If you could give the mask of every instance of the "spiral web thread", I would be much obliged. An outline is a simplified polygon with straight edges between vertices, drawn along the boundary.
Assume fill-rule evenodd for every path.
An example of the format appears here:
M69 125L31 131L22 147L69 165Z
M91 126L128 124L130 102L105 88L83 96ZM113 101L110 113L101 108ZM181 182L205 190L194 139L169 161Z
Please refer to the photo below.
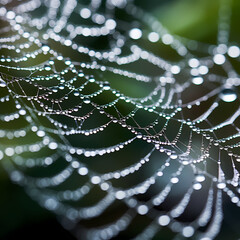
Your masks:
M231 1L221 1L219 11L217 44L211 45L172 35L152 16L135 5L133 1L117 0L96 0L80 2L75 0L23 1L19 3L9 0L2 0L0 11L1 20L0 99L0 159L11 179L24 187L30 196L42 206L56 213L65 227L69 229L80 239L110 239L118 235L134 239L151 239L160 236L166 227L171 230L174 238L214 239L220 231L223 218L223 194L236 206L240 207L239 194L239 119L240 111L237 91L240 81L236 68L240 53L239 47L229 41L231 13ZM133 229L141 223L141 229Z

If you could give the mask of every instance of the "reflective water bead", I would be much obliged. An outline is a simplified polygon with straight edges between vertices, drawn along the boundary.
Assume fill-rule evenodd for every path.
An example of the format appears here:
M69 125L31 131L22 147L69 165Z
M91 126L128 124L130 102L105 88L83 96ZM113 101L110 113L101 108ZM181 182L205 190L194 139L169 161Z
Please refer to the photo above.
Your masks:
M51 66L47 65L45 65L44 68L46 71L50 71L51 70Z
M200 190L202 188L202 184L198 182L196 182L193 184L193 188L196 190Z
M159 34L155 32L150 32L152 33L149 33L148 37L149 41L153 42L157 42L159 39Z
M141 38L142 36L142 31L141 30L137 28L134 28L130 30L129 35L131 38L136 40Z
M91 102L89 98L87 98L82 101L86 104L89 104Z
M240 51L239 47L235 46L230 46L232 47L229 47L228 51L228 55L233 58L236 58L240 56Z
M0 80L0 87L6 87L7 85L5 81L1 79Z
M199 182L203 182L205 180L205 176L202 174L197 174L195 177L196 181Z
M236 100L237 99L237 95L235 91L233 89L229 88L226 88L222 90L220 94L220 97L223 101L228 102L232 102Z
M110 84L107 82L103 84L103 89L105 90L109 90L110 88Z
M192 79L192 83L196 85L201 85L203 82L203 78L201 77L195 77Z
M170 222L170 217L166 215L163 215L159 217L158 222L161 226L167 226Z
M51 49L50 48L48 45L44 44L43 44L41 48L42 48L43 52L47 52Z
M87 8L83 8L82 10L81 8L80 14L82 18L86 19L90 17L91 15L91 11Z
M214 64L221 65L225 62L225 58L226 59L224 55L220 54L216 54L213 58L213 61L216 63Z

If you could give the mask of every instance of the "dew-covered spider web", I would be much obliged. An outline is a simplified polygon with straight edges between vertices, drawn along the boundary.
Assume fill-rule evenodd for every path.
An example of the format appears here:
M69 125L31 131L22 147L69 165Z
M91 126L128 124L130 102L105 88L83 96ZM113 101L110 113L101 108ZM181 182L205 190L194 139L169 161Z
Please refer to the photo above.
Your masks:
M204 43L171 34L155 17L140 7L137 1L117 0L88 0L83 1L69 0L37 0L23 1L1 0L0 15L1 24L0 33L0 160L12 181L24 187L28 194L42 206L56 214L63 226L71 231L79 239L164 239L166 233L173 239L215 239L224 224L224 205L231 203L231 209L239 214L239 198L240 134L239 69L240 51L238 42L231 37L232 2L228 0L219 0L219 14L216 20L217 25L215 43Z

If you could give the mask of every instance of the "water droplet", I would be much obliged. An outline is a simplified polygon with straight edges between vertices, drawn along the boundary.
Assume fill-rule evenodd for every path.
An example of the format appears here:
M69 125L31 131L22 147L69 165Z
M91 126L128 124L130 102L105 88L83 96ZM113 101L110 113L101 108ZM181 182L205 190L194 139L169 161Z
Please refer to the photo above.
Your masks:
M94 184L99 184L101 182L101 178L98 176L94 176L91 178L91 182Z
M201 77L195 77L192 79L192 83L196 85L201 85L203 82L203 78Z
M199 66L199 60L195 58L191 58L188 62L189 66L193 68L195 68Z
M75 95L73 96L79 96L80 95L79 91L75 90L73 94Z
M225 90L224 88L220 94L220 97L223 101L228 102L232 102L236 100L237 99L237 95L235 91L234 90L230 88L226 88Z
M110 84L108 83L104 83L103 86L104 91L105 90L109 90L110 88Z
M218 188L220 189L224 189L226 186L227 185L223 182L219 182L217 185Z
M148 207L145 205L140 205L137 210L140 215L145 215L148 211Z
M165 226L169 224L170 220L169 216L165 215L163 215L159 217L158 221L161 226Z
M225 61L225 56L221 54L216 54L213 59L215 63L215 64L220 65L222 65Z
M196 190L200 190L202 187L201 183L197 182L193 184L193 188Z
M174 184L179 182L179 179L176 177L172 177L171 180L172 183Z
M124 191L121 190L116 192L115 196L117 199L121 199L125 198L126 195Z
M86 104L89 104L91 102L90 99L87 98L82 101Z
M94 77L90 77L89 80L89 82L95 82L95 78Z
M149 33L148 37L149 41L153 42L157 42L159 39L159 34L155 32L150 32L152 33Z
M228 51L228 55L233 58L236 58L240 56L240 51L239 47L235 46L230 46L232 47L229 47Z
M134 28L130 30L129 35L131 38L136 40L141 38L142 36L142 31L141 30L137 28Z
M87 8L83 8L82 10L81 8L80 14L82 18L86 19L90 17L91 15L91 11Z
M44 68L46 71L50 71L51 70L51 66L47 65L45 65Z
M88 174L88 169L85 167L81 167L80 169L79 167L78 173L83 176Z
M178 74L180 71L181 70L179 66L177 65L173 65L171 68L171 72L174 74Z
M42 48L43 52L47 52L51 49L50 48L48 45L44 44L43 43Z
M0 87L6 87L7 85L5 81L1 79L0 80Z
M187 237L191 237L194 233L194 228L190 226L187 226L183 228L182 232L183 236L189 238Z
M203 182L205 180L205 176L202 174L197 174L195 178L197 182Z

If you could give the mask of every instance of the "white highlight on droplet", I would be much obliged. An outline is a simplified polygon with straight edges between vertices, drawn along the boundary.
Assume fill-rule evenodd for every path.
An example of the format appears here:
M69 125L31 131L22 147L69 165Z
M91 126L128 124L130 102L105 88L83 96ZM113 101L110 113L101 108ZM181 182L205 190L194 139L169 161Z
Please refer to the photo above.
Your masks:
M140 205L137 210L140 215L145 215L148 211L148 207L145 205Z
M10 19L14 19L16 15L15 14L13 11L8 11L6 15L7 18Z
M87 175L88 173L88 169L85 167L81 167L80 169L79 167L78 173L83 176Z
M13 156L15 152L13 148L9 147L5 149L5 154L8 156Z
M195 179L197 180L195 181L202 182L205 180L205 176L202 174L198 174L200 175L197 175Z
M224 55L220 54L216 54L213 59L213 61L216 63L214 64L221 65L225 62L226 59Z
M237 95L236 92L231 89L225 89L221 92L220 97L221 99L226 102L232 102L236 100L237 99Z
M108 19L105 24L108 29L111 30L115 29L117 24L116 25L116 21L112 19Z
M208 73L208 67L203 65L199 67L198 70L200 74L204 75Z
M86 19L90 17L91 15L91 11L87 8L83 8L82 10L81 8L80 14L82 18Z
M196 190L200 190L202 187L201 183L197 182L193 184L193 188Z
M120 200L124 198L125 198L126 195L124 191L120 190L121 191L117 191L115 195L116 198Z
M172 177L171 180L172 183L174 184L179 182L179 179L176 177Z
M182 233L184 237L191 237L194 233L194 228L190 226L187 226L183 228Z
M142 36L142 31L141 30L137 28L134 28L130 30L129 35L131 38L136 40L141 38Z
M42 48L43 52L48 52L50 49L50 47L46 45L43 45Z
M159 39L159 34L155 32L150 32L152 33L149 33L148 37L149 41L153 42L157 42Z
M178 74L180 71L181 70L179 66L177 65L173 65L171 68L171 72L174 74Z
M48 146L51 150L53 150L57 149L58 145L56 142L50 142Z
M162 37L162 42L166 45L172 44L174 39L173 39L172 35L168 34L164 34Z
M219 182L217 185L218 188L220 189L224 189L226 186L227 185L223 182Z
M201 85L203 82L203 78L201 77L196 77L192 78L192 83L196 85Z
M240 56L240 51L239 47L235 46L230 46L232 47L229 47L228 51L228 55L233 58L236 58Z
M91 182L94 184L99 184L101 180L99 176L94 176L91 178Z
M195 58L193 58L189 60L188 63L190 67L195 68L199 66L199 60Z
M169 224L170 220L169 216L165 215L163 215L159 217L158 222L161 226L165 226Z

